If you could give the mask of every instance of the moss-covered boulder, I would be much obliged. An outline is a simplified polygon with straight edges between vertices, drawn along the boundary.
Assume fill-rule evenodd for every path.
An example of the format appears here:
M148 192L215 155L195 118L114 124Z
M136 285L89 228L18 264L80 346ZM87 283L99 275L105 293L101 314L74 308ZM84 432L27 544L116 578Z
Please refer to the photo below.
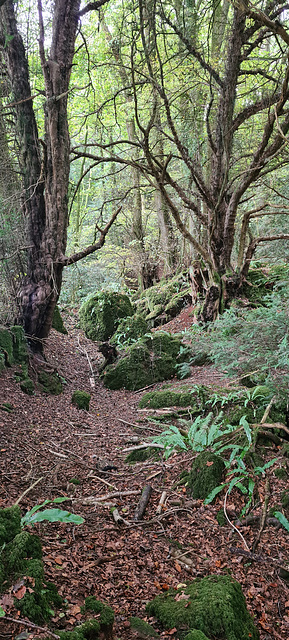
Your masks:
M1 549L0 562L0 594L8 590L10 585L21 579L23 586L27 587L23 597L14 601L22 615L37 623L42 623L51 617L51 610L53 605L60 606L62 602L55 586L45 581L42 557L42 548L40 538L25 531L21 530L21 516L20 507L16 506L0 510L0 545Z
M145 315L146 320L153 326L158 326L167 322L178 314L185 305L191 303L191 298L190 287L186 273L180 273L173 277L164 279L155 285L144 291L136 302L137 307L140 312Z
M58 372L48 372L44 370L41 370L38 375L38 384L41 391L48 394L53 395L57 395L61 394L63 390L63 386L60 378Z
M189 493L196 499L205 499L213 489L220 485L222 481L222 477L225 469L225 465L223 460L220 456L206 451L199 454L194 460L190 472L182 472L182 481L187 485Z
M147 605L148 614L155 616L165 629L177 628L178 636L184 637L184 631L187 630L189 640L204 640L203 636L190 633L200 631L208 640L259 640L259 634L247 609L245 599L240 584L229 576L211 575L202 579L198 578L184 588L173 590L158 596Z
M193 407L197 412L199 411L196 405L196 401L194 395L191 391L187 390L181 391L176 391L172 389L164 389L150 392L144 394L139 403L139 408L150 408L157 409L167 407L171 407L175 406L180 407Z
M91 396L89 393L83 391L77 390L73 392L72 399L72 404L78 408L78 409L82 409L88 411L89 411L89 407Z
M105 386L111 389L117 389L124 388L132 390L136 390L151 384L171 378L175 373L176 364L182 361L184 357L188 357L187 349L184 351L186 355L182 355L182 343L180 339L165 332L159 332L146 336L127 349L126 354L118 361L106 369L103 379Z
M54 310L52 324L52 328L56 330L56 331L65 335L67 335L67 330L64 325L62 317L58 306L57 304Z
M149 329L147 322L142 315L136 314L135 315L122 319L119 323L116 331L111 338L110 343L118 347L130 345L139 340Z
M13 326L9 328L0 327L0 364L1 370L5 365L10 366L15 363L20 364L27 364L28 360L28 355L27 344L22 326Z
M21 530L21 512L19 506L13 505L15 506L5 508L0 511L0 548L5 542L5 544L11 541Z
M143 620L138 617L131 617L129 620L131 628L141 637L154 638L159 638L159 635L150 624Z
M126 295L115 292L100 292L89 297L82 305L79 312L80 323L85 332L86 336L90 339L96 341L106 341L114 334L121 319L132 316L134 312L130 299Z
M34 394L35 389L33 381L29 378L26 378L20 382L20 387L22 391L26 394L31 396L32 395Z

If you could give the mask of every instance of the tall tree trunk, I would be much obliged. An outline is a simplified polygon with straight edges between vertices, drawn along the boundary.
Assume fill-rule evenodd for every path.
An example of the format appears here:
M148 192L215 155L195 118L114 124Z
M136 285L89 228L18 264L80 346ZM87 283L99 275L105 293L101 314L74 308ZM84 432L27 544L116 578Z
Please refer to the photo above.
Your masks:
M20 310L20 319L36 350L42 347L41 340L47 336L51 326L53 313L60 291L62 278L63 260L66 248L68 217L67 195L69 174L69 153L70 145L67 115L67 98L74 48L80 0L56 0L55 4L50 55L46 61L44 50L44 33L40 1L40 50L41 62L45 83L45 142L39 140L31 95L28 66L23 42L17 28L13 0L7 0L1 9L1 20L7 43L4 52L14 100L16 104L17 126L21 144L20 166L24 184L24 198L23 207L25 216L28 222L28 241L29 245L27 274L22 283L19 294Z

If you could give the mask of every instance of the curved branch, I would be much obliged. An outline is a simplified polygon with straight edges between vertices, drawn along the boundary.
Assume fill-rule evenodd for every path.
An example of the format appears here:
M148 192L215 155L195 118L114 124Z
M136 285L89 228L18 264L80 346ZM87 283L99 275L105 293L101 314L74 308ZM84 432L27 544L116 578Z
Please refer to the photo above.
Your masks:
M100 7L109 2L109 0L98 0L95 2L90 2L78 13L79 17L80 17L91 11L95 10L99 10Z
M97 243L95 243L80 251L68 257L63 257L62 262L64 267L69 265L74 264L82 259L98 250L104 245L107 233L111 227L122 208L123 207L119 207L115 213L112 216L110 220L107 224L103 230L99 229L100 233L100 237Z

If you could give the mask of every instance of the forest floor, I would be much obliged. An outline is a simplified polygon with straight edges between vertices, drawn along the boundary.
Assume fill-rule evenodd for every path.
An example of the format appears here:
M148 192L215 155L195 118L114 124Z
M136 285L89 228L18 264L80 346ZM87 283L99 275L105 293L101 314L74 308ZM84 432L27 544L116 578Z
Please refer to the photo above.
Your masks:
M12 369L7 369L0 378L0 404L7 401L14 406L11 414L0 409L0 508L10 506L30 487L39 480L21 500L20 505L23 513L37 503L60 496L69 496L72 500L63 506L84 517L85 523L79 526L44 523L35 526L34 530L42 537L46 579L55 583L66 604L65 608L55 613L50 629L70 629L85 619L80 610L86 596L93 595L112 606L115 613L115 638L129 640L134 636L129 623L130 616L146 617L145 606L148 600L168 589L206 575L229 573L241 583L248 607L260 631L260 640L279 639L287 640L289 636L289 584L279 576L278 566L288 561L289 539L286 529L265 525L255 557L241 553L244 547L238 533L229 525L220 528L215 515L223 506L224 496L220 493L214 505L203 506L202 501L191 500L183 487L177 485L181 470L190 469L193 453L173 454L168 460L149 460L132 465L125 462L125 451L136 435L142 440L161 432L162 428L153 421L153 413L139 410L138 405L143 392L109 391L97 379L95 390L91 391L87 358L79 346L87 351L94 365L99 357L96 344L86 339L80 330L71 327L67 336L52 331L45 349L47 359L66 381L63 394L59 396L49 396L38 392L32 397L26 396L15 382ZM19 622L19 613L13 604L18 587L14 586L0 601L7 613L6 620L0 618L0 640L13 640L23 631L29 632L29 638L41 638L39 631ZM193 367L191 377L185 381L186 385L205 384L215 389L225 386L228 382L213 366ZM149 483L154 489L143 519L135 524L134 513L143 489ZM71 402L72 392L77 389L92 392L89 412L77 409ZM185 330L192 322L189 307L165 328L172 331ZM288 483L275 477L272 467L269 471L271 495L276 502ZM241 530L250 550L259 528L258 519L255 525L242 526ZM239 512L241 497L233 491L228 500L229 513ZM108 504L114 504L127 523L115 524ZM261 505L256 507L255 515L261 512L265 494L265 479L261 478L258 487ZM163 490L167 492L167 503L158 516L157 507ZM174 630L159 630L163 639L174 638ZM278 448L268 451L268 457L278 457ZM183 556L178 560L178 550L181 546ZM116 469L103 471L107 464ZM103 506L95 501L104 497ZM70 483L75 478L80 484ZM190 561L184 565L184 557Z

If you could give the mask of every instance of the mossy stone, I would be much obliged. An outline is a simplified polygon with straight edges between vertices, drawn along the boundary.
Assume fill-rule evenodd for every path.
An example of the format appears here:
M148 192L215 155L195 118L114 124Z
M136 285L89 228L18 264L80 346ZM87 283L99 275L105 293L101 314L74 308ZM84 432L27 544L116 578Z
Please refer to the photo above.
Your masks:
M191 630L185 637L184 640L210 640L202 631L194 629L195 630Z
M20 533L21 529L21 513L19 505L13 505L15 506L5 508L0 510L0 548L4 544L9 543L16 535Z
M11 331L3 327L0 327L0 351L4 356L4 360L6 365L10 366L14 363L13 350L13 337Z
M112 626L114 622L114 612L112 608L108 605L96 599L95 596L88 596L85 600L83 610L86 611L90 611L95 613L100 614L99 621L101 625Z
M95 619L89 619L83 624L78 626L72 631L58 631L57 634L60 638L60 640L99 640L100 636L100 623ZM50 640L52 639L47 637L43 640Z
M196 499L205 499L213 489L221 484L223 473L225 469L225 465L223 460L220 456L206 451L199 454L195 459L192 464L191 470L187 473L182 475L184 480L185 478L189 493Z
M23 392L28 395L32 396L34 393L35 389L33 381L29 378L25 379L20 382L20 387Z
M197 407L192 403L195 403L194 395L190 392L179 392L168 389L156 391L145 393L141 399L139 403L139 408L155 408L155 409L174 406L183 407L194 406L195 410L198 411Z
M152 325L156 326L164 323L178 314L185 305L191 302L190 286L189 286L186 273L180 273L171 278L163 279L155 285L144 291L136 302L138 310L145 315L146 320Z
M211 575L202 579L198 578L184 588L173 590L158 596L146 606L148 614L156 617L166 629L176 628L179 634L187 630L201 631L207 638L225 640L259 640L259 634L246 607L246 602L240 584L229 576L217 575Z
M216 517L217 520L219 525L222 526L222 527L227 525L228 523L225 516L223 509L222 509L217 512Z
M141 462L151 458L159 459L159 450L156 448L151 447L147 447L142 449L137 449L130 452L125 459L126 464L127 463L132 463Z
M131 628L135 631L142 637L155 638L159 638L159 635L150 624L143 620L138 617L130 617L129 620Z
M283 509L288 510L289 510L289 492L285 490L282 494L281 498L282 504Z
M20 531L8 544L5 550L6 565L8 574L15 574L19 575L26 572L27 568L27 558L40 560L42 556L42 546L39 537L31 534L27 531Z
M3 352L0 352L0 374L5 368L5 356Z
M154 382L151 364L150 352L143 343L137 342L129 348L126 355L113 365L107 367L103 377L103 381L106 387L115 390L123 388L131 390L139 389L153 383Z
M107 341L114 334L121 319L133 315L133 308L129 298L126 295L114 292L101 292L90 296L82 305L79 312L80 323L85 332L86 336L90 339L96 341Z
M78 409L82 409L88 411L89 411L89 408L91 396L90 394L84 391L77 390L73 392L72 399L72 404L78 408Z
M13 347L13 358L16 363L24 365L28 363L28 354L27 343L24 332L22 326L14 325L10 329L12 335Z
M52 324L52 328L56 330L56 331L65 335L69 334L68 333L67 330L64 325L62 317L58 306L57 304L54 310Z
M111 338L110 343L117 346L126 346L132 344L141 338L149 329L147 322L142 315L136 314L132 316L122 319L119 323L116 331Z
M42 392L52 395L57 395L61 394L63 390L63 386L59 376L57 372L49 373L43 370L38 373L38 383L40 388Z
M182 341L176 337L164 332L159 332L146 336L127 349L126 354L117 362L106 369L103 379L105 386L111 389L117 389L124 388L132 390L136 390L156 382L162 381L171 378L175 373L175 366L189 356L187 349L184 356L180 347L183 346Z

